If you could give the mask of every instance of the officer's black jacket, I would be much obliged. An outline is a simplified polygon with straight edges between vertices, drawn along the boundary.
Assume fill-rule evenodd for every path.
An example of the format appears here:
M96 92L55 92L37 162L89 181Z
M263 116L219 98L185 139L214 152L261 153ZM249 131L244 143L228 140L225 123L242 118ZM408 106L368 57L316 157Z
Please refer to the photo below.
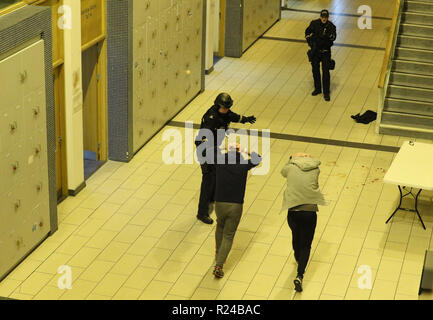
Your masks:
M324 50L330 50L331 47L337 36L336 31L336 27L333 23L328 20L324 25L321 20L322 19L317 19L312 21L305 31L305 36L309 44L313 49Z
M230 110L225 114L219 113L219 107L214 105L206 112L202 118L199 132L195 140L196 145L199 145L205 138L204 132L203 128L212 131L214 138L214 144L215 146L219 145L222 141L217 141L217 130L222 129L227 130L231 121L236 123L241 121L242 117L238 114L235 113Z

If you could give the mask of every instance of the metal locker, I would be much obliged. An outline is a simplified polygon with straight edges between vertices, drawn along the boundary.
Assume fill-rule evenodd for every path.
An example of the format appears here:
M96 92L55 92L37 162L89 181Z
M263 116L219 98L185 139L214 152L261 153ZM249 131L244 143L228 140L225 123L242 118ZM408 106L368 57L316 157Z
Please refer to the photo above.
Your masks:
M39 41L22 51L21 66L21 71L20 76L21 82L23 89L24 94L31 92L36 91L45 86L45 78L40 76L45 74L44 53L44 41ZM34 63L34 61L38 61L38 63Z
M15 106L21 103L21 98L23 94L23 89L21 85L20 78L21 67L20 56L17 54L15 54L1 61L0 66L0 82L2 87L0 91L0 100L3 106L0 112L3 113L10 108Z

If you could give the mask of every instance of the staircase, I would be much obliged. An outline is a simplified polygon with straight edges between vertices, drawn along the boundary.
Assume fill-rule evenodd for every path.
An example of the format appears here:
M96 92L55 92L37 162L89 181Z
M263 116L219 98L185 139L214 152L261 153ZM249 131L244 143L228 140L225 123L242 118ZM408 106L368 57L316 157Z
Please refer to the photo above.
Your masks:
M405 0L392 66L379 128L380 133L393 135L433 139L433 0Z

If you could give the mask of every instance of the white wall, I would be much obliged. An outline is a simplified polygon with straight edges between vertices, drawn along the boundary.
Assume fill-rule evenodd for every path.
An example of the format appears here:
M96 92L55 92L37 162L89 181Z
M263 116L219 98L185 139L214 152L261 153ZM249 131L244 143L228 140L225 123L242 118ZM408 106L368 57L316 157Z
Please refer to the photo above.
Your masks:
M215 39L215 24L214 24L216 12L216 0L207 0L207 9L206 32L206 66L205 68L208 72L213 66L213 58Z
M81 57L81 2L76 0L63 0L64 6L71 8L71 28L64 28L64 46L65 56L64 60L65 76L65 105L66 139L67 177L69 190L76 190L84 181L83 148L83 104L82 81L82 75L81 70L82 66ZM68 19L68 11L63 18Z
M214 24L214 52L218 52L219 50L219 20L220 4L220 0L214 0L215 4Z

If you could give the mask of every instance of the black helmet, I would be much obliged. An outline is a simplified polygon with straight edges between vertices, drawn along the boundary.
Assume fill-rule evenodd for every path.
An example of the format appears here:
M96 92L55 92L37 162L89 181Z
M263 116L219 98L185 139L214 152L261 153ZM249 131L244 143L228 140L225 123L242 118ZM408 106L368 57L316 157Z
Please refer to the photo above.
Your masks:
M225 93L220 93L217 97L214 103L217 107L218 106L226 108L230 108L233 104L233 101L229 94Z

